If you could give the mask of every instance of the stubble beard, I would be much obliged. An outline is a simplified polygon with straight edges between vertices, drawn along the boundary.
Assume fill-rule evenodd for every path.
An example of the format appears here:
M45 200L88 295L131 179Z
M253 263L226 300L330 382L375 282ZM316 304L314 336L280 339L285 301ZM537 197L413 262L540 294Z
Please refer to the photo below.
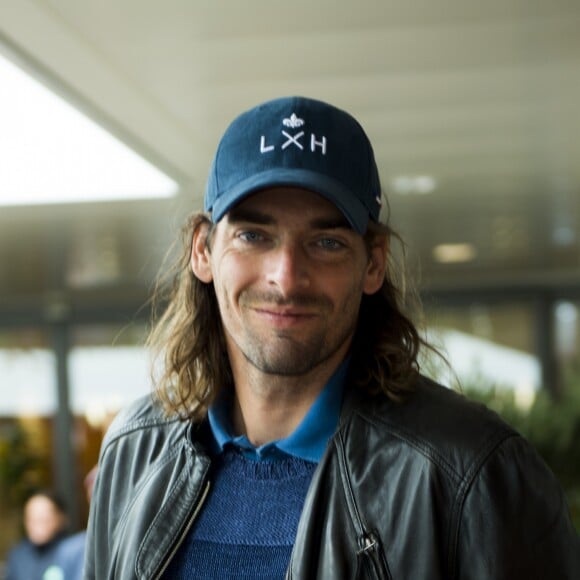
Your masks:
M265 374L289 377L296 377L305 375L329 359L344 346L346 342L350 342L356 326L356 316L351 314L352 320L341 323L339 328L333 329L326 325L310 335L297 337L294 332L282 330L277 331L273 337L267 338L247 328L244 339L244 344L238 344L238 347L247 361L258 370ZM290 300L270 299L270 303L289 305L316 305L322 313L332 313L332 303L324 297L294 297ZM268 303L263 296L261 304ZM348 316L346 306L342 311Z
M317 337L312 338L306 343L297 341L291 337L278 333L277 337L270 342L251 340L246 343L242 352L247 361L263 373L280 376L300 376L306 374L332 356L336 351L326 347L324 339Z

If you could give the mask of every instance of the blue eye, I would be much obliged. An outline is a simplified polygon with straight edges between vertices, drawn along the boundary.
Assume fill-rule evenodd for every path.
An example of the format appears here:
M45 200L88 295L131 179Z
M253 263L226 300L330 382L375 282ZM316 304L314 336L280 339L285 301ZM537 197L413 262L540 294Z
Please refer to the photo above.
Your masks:
M243 231L237 236L242 240L249 243L253 243L261 241L264 239L263 235L257 232L249 230L251 231Z
M344 247L343 243L333 238L322 238L318 240L318 245L324 249L329 250L338 250Z

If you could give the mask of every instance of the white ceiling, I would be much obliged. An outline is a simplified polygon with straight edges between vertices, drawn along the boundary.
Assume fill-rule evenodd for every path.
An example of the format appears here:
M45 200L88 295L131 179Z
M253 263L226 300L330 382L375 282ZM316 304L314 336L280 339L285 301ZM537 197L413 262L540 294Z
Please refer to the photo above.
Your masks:
M580 49L580 2L576 0L491 0L476 3L464 0L299 0L285 3L275 0L0 0L0 49L180 181L183 190L177 200L0 210L0 297L14 301L94 284L96 288L138 288L148 287L168 243L187 210L199 209L209 163L220 135L234 115L263 100L287 94L302 94L326 100L353 113L366 129L374 145L384 187L391 200L392 222L408 241L411 257L420 261L426 287L437 288L465 285L580 285ZM440 243L471 243L478 254L468 264L442 265L433 260L433 248ZM391 181L399 176L434 176L438 187L428 195L403 196L392 191Z

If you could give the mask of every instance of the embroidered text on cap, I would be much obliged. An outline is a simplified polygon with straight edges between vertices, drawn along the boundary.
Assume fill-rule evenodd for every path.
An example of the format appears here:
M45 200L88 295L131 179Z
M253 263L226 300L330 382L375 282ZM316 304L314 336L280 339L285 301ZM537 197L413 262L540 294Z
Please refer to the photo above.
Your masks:
M305 131L301 131L297 133L291 134L285 130L281 130L281 134L287 139L281 145L282 151L292 145L304 151L304 146L301 140L305 136ZM315 133L310 133L310 149L313 153L319 146L322 155L326 155L326 151L327 141L326 136L321 136L318 141ZM285 127L294 128L302 127L306 122L294 113L289 117L283 119L282 123ZM260 153L264 154L276 150L276 145L266 145L266 138L263 134L260 138Z

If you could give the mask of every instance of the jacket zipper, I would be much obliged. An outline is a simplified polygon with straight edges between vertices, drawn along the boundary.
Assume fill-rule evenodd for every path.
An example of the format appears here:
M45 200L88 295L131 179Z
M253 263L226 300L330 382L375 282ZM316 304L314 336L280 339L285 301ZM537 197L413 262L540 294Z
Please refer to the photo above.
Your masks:
M374 578L381 579L390 579L391 577L389 572L381 558L379 541L373 532L365 532L361 537L362 548L357 553L357 557L364 558L367 563L368 567Z
M354 494L346 465L345 448L343 439L340 435L337 440L337 453L339 461L339 468L347 500L347 504L353 520L358 531L358 543L360 547L356 554L358 558L364 558L368 565L369 569L377 579L391 580L391 576L385 560L381 553L380 539L371 531L367 530L355 500Z
M344 442L339 433L335 438L335 445L339 466L339 471L345 495L347 507L357 533L357 545L361 547L356 551L357 565L368 569L370 577L380 580L392 580L387 562L383 556L379 538L374 532L366 530L354 498L354 494L346 466L346 458L344 454ZM292 569L292 563L296 552L292 550L290 562L285 575L285 580L292 580L294 576Z
M209 492L211 482L207 481L203 490L201 497L196 506L186 525L172 549L166 558L162 566L157 575L154 576L154 580L160 580L165 572L168 566L185 539L198 515L202 507Z

